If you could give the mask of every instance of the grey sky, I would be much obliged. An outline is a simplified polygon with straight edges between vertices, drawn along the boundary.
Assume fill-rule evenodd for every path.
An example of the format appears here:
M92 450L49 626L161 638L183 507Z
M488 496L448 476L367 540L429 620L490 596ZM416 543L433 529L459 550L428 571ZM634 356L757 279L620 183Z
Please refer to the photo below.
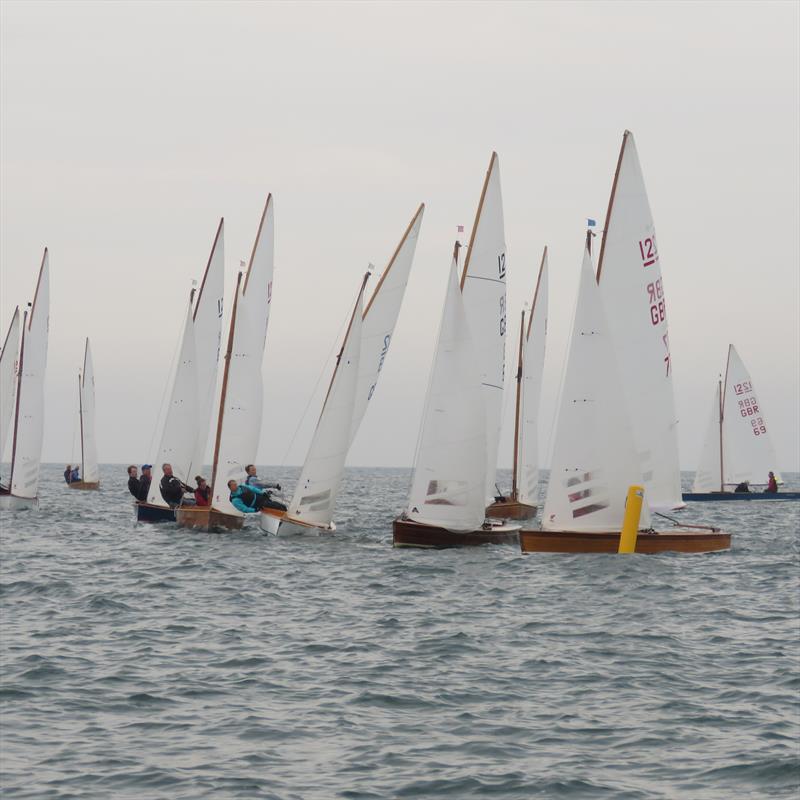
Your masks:
M3 1L0 60L0 323L4 335L14 305L31 299L42 247L51 248L52 298L44 459L72 459L76 408L75 376L88 334L95 356L100 460L140 462L147 458L190 283L204 268L218 219L225 216L228 285L249 253L267 192L276 198L276 274L265 368L265 418L259 451L261 464L301 463L322 401L319 391L287 457L286 450L295 428L332 351L368 260L382 269L419 202L428 204L406 301L380 384L348 461L350 465L411 465L456 224L471 225L491 150L499 152L504 196L512 318L531 297L542 246L551 247L551 318L542 414L543 464L549 459L549 435L574 301L586 216L603 221L622 131L634 131L656 223L667 296L683 468L695 468L715 381L732 340L753 374L783 469L800 469L799 270L798 3L471 3L390 4L144 3L20 3ZM510 436L507 430L500 463L510 463Z

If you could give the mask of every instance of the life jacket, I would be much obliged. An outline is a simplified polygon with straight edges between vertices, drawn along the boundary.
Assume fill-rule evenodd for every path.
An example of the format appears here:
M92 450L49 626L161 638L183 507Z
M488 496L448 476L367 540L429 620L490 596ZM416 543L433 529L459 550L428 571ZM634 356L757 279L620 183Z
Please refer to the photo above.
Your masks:
M238 496L246 506L251 508L255 507L257 494L245 485L240 484L237 488L237 491L234 496Z

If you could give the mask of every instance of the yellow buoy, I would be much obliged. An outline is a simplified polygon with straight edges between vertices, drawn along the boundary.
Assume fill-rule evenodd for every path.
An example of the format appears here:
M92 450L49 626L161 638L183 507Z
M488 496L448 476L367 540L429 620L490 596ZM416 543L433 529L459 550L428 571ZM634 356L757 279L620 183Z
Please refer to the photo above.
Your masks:
M636 544L641 511L643 502L644 488L641 486L633 485L629 487L627 496L625 514L619 544L618 553L634 553L636 548Z

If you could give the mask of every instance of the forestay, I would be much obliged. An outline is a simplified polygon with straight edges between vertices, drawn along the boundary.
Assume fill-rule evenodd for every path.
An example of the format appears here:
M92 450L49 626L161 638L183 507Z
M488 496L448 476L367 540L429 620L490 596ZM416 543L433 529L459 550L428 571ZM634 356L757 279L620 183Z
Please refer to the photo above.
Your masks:
M677 430L665 296L654 225L633 135L625 131L608 209L597 277L619 361L623 395L629 410L650 508L674 508L682 505Z
M159 471L162 463L171 463L174 476L187 483L191 480L192 457L197 437L197 411L198 401L192 304L190 296L184 324L179 355L174 376L161 439L154 463ZM159 478L151 481L147 503L167 507L161 495Z
M755 483L767 483L768 471L773 471L780 482L774 446L771 441L762 403L758 397L752 380L734 346L730 344L728 356L723 399L723 447L724 479L726 484L733 486L745 480Z
M542 258L527 329L523 342L521 407L520 412L518 498L519 502L530 505L536 505L538 498L539 471L538 466L538 422L546 342L548 307L548 277L547 248L545 248Z
M497 154L493 152L486 176L472 232L461 282L465 310L480 371L485 410L487 436L486 441L485 501L490 504L493 498L502 415L505 362L506 304L506 281L507 265L499 161Z
M24 318L17 389L16 414L14 430L10 488L12 496L31 499L37 497L44 424L44 383L47 359L49 318L49 256L46 248L40 268L35 297L30 311Z
M693 487L693 492L702 493L722 491L722 483L721 464L722 454L720 437L721 433L722 410L721 405L720 382L716 387L700 460L695 476Z
M411 221L376 287L364 313L359 364L359 372L355 392L350 438L350 443L355 438L368 404L373 395L387 355L404 296L414 256L425 207L422 203Z
M195 440L191 456L190 473L201 472L204 463L214 407L222 329L224 281L224 220L220 219L210 255L195 304L193 320L195 355L194 359L197 391L197 403L195 433ZM187 473L187 478L180 477L188 482L193 476Z
M560 395L550 476L542 523L545 530L576 531L621 531L628 486L641 483L641 472L622 394L614 348L588 250L585 249L567 362ZM649 528L650 516L646 502L642 509L640 527Z
M363 323L363 294L366 283L366 277L361 287L327 396L302 470L293 496L289 504L287 516L318 527L330 528L333 518L334 505L344 473L345 462L350 442L350 431L358 382Z
M471 333L457 279L455 258L451 267L426 401L407 512L407 516L414 521L457 531L473 531L479 529L485 518L486 454L486 412L481 383L481 372L476 360Z
M11 422L14 412L14 400L16 372L20 341L20 319L19 308L16 307L0 354L0 462L3 462L6 444L11 428Z
M80 477L82 481L92 483L99 482L99 471L96 442L95 421L95 386L93 365L89 340L86 338L83 371L79 382L81 421L81 449L82 461Z
M274 266L274 215L272 198L270 194L264 209L248 267L246 278L238 282L232 317L217 427L217 438L213 468L213 508L228 514L241 515L230 502L227 482L231 479L242 480L246 464L255 463L262 422L263 382L261 373L271 301Z

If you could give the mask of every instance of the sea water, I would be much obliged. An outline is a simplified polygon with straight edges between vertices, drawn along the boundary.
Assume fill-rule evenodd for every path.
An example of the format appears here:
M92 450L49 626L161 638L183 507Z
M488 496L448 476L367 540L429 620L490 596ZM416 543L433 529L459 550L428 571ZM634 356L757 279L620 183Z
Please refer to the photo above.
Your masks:
M335 798L797 798L799 772L798 502L691 504L678 519L720 525L734 534L732 550L705 555L638 556L530 554L509 546L439 551L392 549L390 523L407 498L408 470L349 469L337 509L335 536L286 538L266 537L252 521L241 533L192 534L168 525L135 525L124 466L103 466L100 492L69 491L55 465L43 468L40 511L2 514L0 745L3 796L10 798L264 798L308 800ZM298 471L266 469L261 474L292 487Z

